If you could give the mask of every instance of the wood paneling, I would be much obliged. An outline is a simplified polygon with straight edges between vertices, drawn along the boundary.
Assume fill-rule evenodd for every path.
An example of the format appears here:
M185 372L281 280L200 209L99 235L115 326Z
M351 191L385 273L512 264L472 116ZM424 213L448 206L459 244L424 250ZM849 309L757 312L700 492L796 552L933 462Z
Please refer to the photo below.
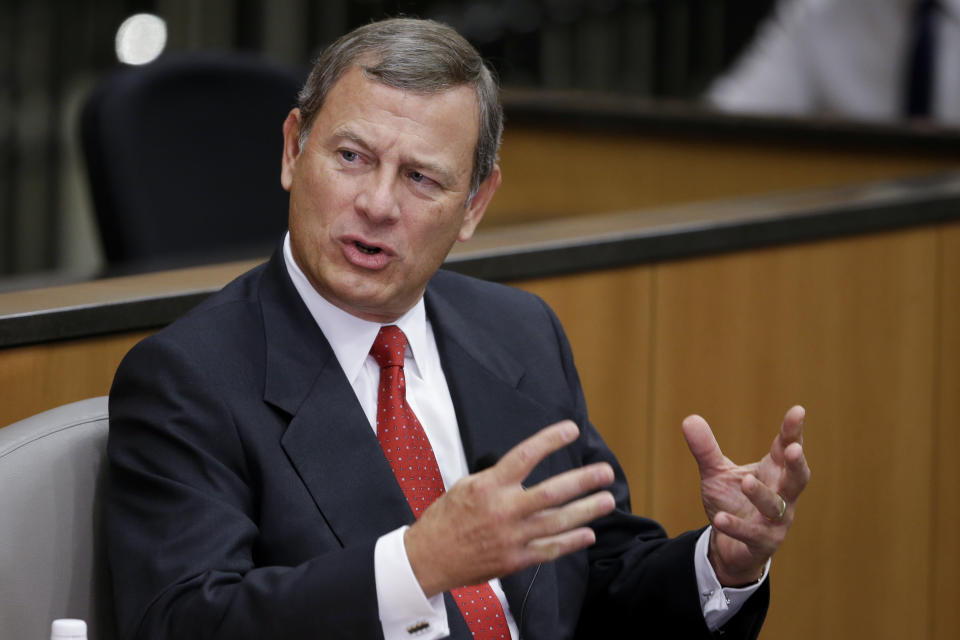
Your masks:
M957 579L960 574L960 462L960 356L960 223L942 228L940 238L940 284L941 300L939 334L940 339L938 401L935 442L935 467L933 499L935 528L932 555L933 639L938 640L955 639L960 622Z
M0 427L43 411L74 401L107 394L120 361L130 348L148 333L134 333L6 349L0 350L0 397L4 398L0 406Z
M800 501L797 522L773 566L773 602L763 638L913 638L929 621L931 548L932 395L936 348L936 230L921 230L783 248L662 265L656 275L654 414L653 514L673 533L703 524L697 475L678 426L687 413L698 412L710 421L727 456L738 462L757 460L766 450L786 409L796 402L807 407L805 450L813 471L812 483Z
M506 127L500 160L504 181L487 212L482 229L503 224L632 209L819 186L837 185L922 174L957 166L957 160L932 154L879 152L870 149L800 148L741 140L716 140L661 136L515 128Z
M618 457L632 488L632 509L638 513L645 513L648 508L644 487L650 468L650 450L646 409L649 405L649 367L652 267L634 267L622 269L524 281L516 284L543 297L558 315L570 340L593 422ZM640 410L629 411L632 405Z

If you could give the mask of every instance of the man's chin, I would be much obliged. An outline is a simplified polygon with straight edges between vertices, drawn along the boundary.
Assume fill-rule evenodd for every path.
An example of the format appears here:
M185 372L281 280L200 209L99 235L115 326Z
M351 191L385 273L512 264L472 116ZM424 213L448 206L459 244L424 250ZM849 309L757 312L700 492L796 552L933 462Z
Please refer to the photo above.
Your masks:
M416 301L406 307L382 290L362 291L352 290L334 300L328 300L351 315L370 321L384 323L395 320L408 310Z

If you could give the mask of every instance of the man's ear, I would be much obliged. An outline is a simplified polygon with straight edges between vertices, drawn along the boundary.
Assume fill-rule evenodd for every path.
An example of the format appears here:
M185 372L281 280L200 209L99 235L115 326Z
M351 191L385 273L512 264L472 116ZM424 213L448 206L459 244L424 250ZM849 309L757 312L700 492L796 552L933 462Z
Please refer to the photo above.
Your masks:
M500 184L502 179L500 166L495 164L490 174L480 185L476 193L468 204L458 237L459 241L464 242L470 239L481 220L489 203Z
M282 156L281 179L281 184L286 191L290 191L292 185L296 160L300 154L299 139L301 128L301 117L299 108L294 108L288 114L283 124L283 130L284 144Z

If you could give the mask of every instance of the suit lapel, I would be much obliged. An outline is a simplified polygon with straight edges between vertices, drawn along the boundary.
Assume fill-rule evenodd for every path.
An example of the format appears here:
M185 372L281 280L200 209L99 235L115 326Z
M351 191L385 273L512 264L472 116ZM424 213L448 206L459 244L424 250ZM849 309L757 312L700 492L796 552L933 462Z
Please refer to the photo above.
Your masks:
M523 378L537 373L526 371L523 365L493 336L480 335L463 317L453 304L437 291L428 288L426 301L444 371L455 407L469 468L475 472L478 459L498 459L514 446L546 426L570 416L557 407L545 406L522 391ZM541 464L528 477L525 484L532 485L546 478L546 471Z
M282 255L278 250L265 271L260 292L267 346L264 400L292 416L280 443L333 532L344 546L373 539L401 525L413 522L413 516L348 381L327 341L306 308L287 275Z
M546 407L521 391L524 376L537 374L528 371L492 336L478 335L452 303L436 290L428 288L426 301L445 374L454 404L469 468L476 472L478 461L495 461L517 444L546 426L570 416L555 407ZM543 591L538 585L548 586L553 581L544 574L552 572L552 568L547 565L542 567L532 566L500 580L515 618L520 625L522 612L542 608ZM532 486L548 477L547 466L542 464L536 467L523 483ZM526 638L533 638L527 629L521 634Z

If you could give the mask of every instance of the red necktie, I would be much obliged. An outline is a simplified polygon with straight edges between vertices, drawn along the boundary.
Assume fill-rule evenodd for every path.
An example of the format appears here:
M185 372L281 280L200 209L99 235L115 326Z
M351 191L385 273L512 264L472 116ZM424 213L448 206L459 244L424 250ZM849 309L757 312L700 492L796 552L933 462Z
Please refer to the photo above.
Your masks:
M398 482L416 518L435 500L444 493L444 485L432 447L418 419L405 400L404 358L407 342L404 334L395 324L381 328L370 352L381 368L377 413L377 437ZM500 602L487 582L479 585L460 587L450 591L476 640L509 640L510 634Z

